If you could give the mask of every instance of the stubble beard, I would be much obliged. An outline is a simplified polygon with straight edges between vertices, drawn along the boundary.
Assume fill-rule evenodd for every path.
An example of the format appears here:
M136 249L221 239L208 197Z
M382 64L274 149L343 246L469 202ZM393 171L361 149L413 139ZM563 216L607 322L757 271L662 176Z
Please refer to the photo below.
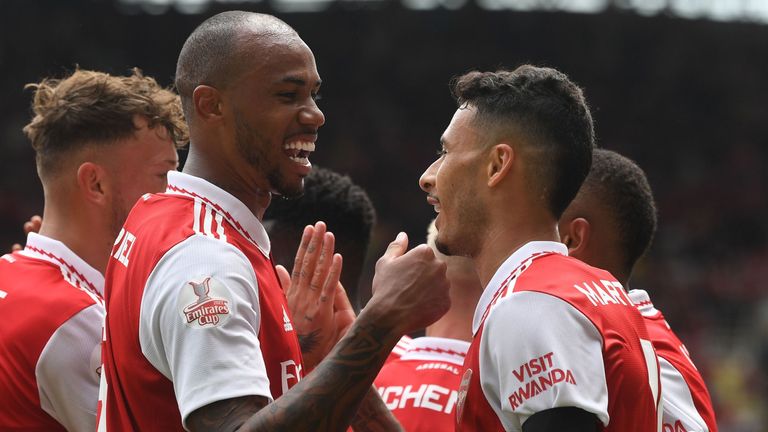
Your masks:
M470 191L466 193L457 195L457 202L462 204L457 208L452 229L446 226L441 230L444 235L439 231L435 243L437 250L447 256L455 256L473 258L479 253L482 235L487 225L487 216L475 194Z
M299 182L298 186L290 185L286 180L280 171L279 164L270 158L269 150L270 142L254 130L242 117L237 111L235 115L236 132L235 137L235 143L239 152L247 162L259 172L265 175L270 185L271 189L284 197L289 198L298 197L303 194L303 181Z

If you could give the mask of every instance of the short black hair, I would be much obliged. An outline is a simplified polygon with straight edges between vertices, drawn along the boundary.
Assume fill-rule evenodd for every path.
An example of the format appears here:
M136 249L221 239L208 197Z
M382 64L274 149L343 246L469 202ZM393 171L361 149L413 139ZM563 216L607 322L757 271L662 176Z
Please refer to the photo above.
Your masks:
M265 35L281 33L296 33L289 25L274 16L242 11L226 11L210 17L198 26L185 41L178 58L175 79L175 86L181 98L182 106L188 122L192 120L192 93L197 86L203 84L223 89L233 80L240 76L252 55L241 52L242 44L239 39L245 29L253 30Z
M589 202L599 202L609 213L615 224L628 276L636 262L649 249L657 228L657 211L652 191L644 171L632 160L613 151L602 149L596 149L593 154L592 167L578 195L585 194L592 197Z
M556 219L560 217L578 191L590 168L592 151L595 145L593 120L581 88L575 84L563 73L552 68L523 65L511 71L505 70L486 72L473 71L454 79L451 84L451 90L460 107L470 105L477 109L475 120L482 128L492 132L512 133L525 138L525 149L532 163L527 164L528 171L526 178Z
M349 275L350 279L342 280L352 302L356 299L358 278L362 272L362 268L376 218L376 211L370 198L363 188L353 183L349 177L330 170L314 166L305 180L304 195L298 198L275 199L265 212L264 220L273 241L273 252L276 262L290 267L293 263L293 257L304 227L323 220L335 236L338 251L344 256L345 262L342 277ZM282 239L295 239L295 244L278 244ZM360 268L349 268L354 261Z

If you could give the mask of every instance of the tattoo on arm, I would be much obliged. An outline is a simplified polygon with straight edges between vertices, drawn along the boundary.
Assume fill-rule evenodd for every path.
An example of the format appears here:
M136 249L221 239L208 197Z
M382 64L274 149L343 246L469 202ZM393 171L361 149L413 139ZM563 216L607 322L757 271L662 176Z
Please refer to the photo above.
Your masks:
M355 432L378 432L403 431L402 427L386 406L376 391L375 388L371 387L365 397L353 419L351 425Z
M191 413L187 419L187 426L191 432L206 431L235 431L256 412L260 410L268 404L268 399L261 396L244 396L215 402L200 408Z
M320 329L318 329L313 331L308 334L297 334L302 353L310 353L314 351L317 347L319 343Z
M399 336L391 334L389 330L377 327L375 323L362 323L358 317L358 322L317 368L294 387L263 410L249 418L239 430L244 431L297 431L302 430L325 431L344 431L351 421L364 395L371 389L371 385L386 357L397 342ZM375 418L379 429L367 429L380 431L389 430L398 431L400 426L394 426L390 429L383 429L385 424L379 414ZM362 414L368 413L370 408L366 408Z

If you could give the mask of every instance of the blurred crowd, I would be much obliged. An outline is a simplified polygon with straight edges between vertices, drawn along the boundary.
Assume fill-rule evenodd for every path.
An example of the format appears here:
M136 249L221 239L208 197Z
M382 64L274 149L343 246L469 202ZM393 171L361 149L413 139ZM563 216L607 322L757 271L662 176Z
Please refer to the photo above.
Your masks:
M405 230L418 242L432 213L416 183L420 174L433 159L442 131L455 107L446 86L451 76L474 68L491 69L528 62L558 67L584 87L595 114L599 144L634 158L647 173L659 205L659 229L654 244L633 279L632 287L646 289L685 343L707 381L722 432L768 431L768 298L765 294L768 270L768 26L640 17L628 14L573 15L558 13L485 12L470 6L459 11L409 12L394 4L374 11L336 7L319 14L281 15L312 45L324 83L320 102L328 122L321 132L314 162L346 174L368 191L378 211L378 224L368 256L376 258L398 230ZM175 59L185 36L203 19L171 12L161 15L127 14L109 2L84 0L66 2L4 2L0 20L0 249L22 239L21 225L30 215L42 213L42 191L34 171L33 153L20 130L29 118L29 97L22 85L48 75L60 75L76 66L124 74L135 65L165 84L171 83Z

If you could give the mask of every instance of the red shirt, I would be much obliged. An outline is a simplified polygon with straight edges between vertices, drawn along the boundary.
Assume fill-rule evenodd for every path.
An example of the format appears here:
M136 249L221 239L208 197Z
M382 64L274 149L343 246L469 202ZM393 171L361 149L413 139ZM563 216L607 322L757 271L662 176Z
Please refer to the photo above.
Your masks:
M703 379L691 359L687 349L672 330L661 312L655 308L646 291L640 290L631 290L629 295L643 317L652 343L659 358L662 384L663 432L717 432L717 426L710 396Z
M514 252L497 271L482 295L473 322L474 337L465 361L457 413L457 429L463 431L521 431L523 422L538 412L557 407L576 407L595 414L606 431L654 432L660 428L658 363L639 314L619 283L608 273L566 256L567 250L563 244L551 242L531 242Z
M90 430L94 428L100 364L99 349L104 312L101 294L103 287L103 275L91 267L59 241L33 233L28 236L27 247L23 251L1 256L0 261L0 315L4 318L0 329L0 431L41 431Z
M381 370L374 383L384 402L406 431L412 432L423 431L447 431L453 429L461 368L470 343L458 340L432 337L421 337L411 340L400 357L390 359Z
M107 271L106 305L107 311L104 362L106 380L100 400L106 415L100 419L100 430L182 431L182 420L197 409L217 401L248 395L278 398L303 376L300 347L288 313L286 300L269 257L269 240L260 222L240 201L223 190L201 179L170 171L168 193L144 196L132 210L117 240Z

